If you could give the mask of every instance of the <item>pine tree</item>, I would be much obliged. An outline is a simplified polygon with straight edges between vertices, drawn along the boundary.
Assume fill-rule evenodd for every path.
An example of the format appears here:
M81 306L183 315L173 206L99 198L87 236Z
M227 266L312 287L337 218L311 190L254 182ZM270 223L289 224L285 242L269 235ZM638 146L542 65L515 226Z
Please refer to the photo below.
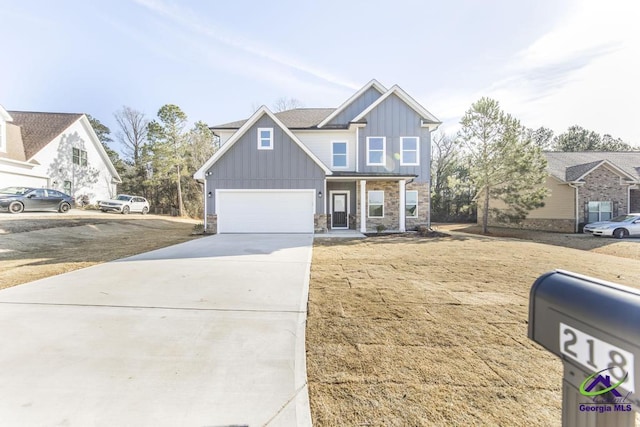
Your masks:
M546 161L539 146L534 143L518 120L502 111L497 101L483 97L472 105L461 120L462 127L459 137L468 149L471 159L471 180L477 190L476 199L483 203L482 216L483 233L488 233L488 222L490 211L499 220L517 221L525 218L529 211L542 206L546 191L544 184L546 177ZM496 199L507 205L507 209L492 209L491 204Z

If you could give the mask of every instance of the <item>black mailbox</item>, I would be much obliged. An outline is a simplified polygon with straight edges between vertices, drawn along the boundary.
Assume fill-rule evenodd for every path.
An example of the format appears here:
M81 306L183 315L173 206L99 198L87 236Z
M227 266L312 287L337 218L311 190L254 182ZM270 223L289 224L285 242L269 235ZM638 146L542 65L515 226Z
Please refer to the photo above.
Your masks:
M558 270L543 275L536 280L530 292L528 337L562 359L564 366L563 391L563 425L634 425L635 411L640 410L640 290L564 271Z

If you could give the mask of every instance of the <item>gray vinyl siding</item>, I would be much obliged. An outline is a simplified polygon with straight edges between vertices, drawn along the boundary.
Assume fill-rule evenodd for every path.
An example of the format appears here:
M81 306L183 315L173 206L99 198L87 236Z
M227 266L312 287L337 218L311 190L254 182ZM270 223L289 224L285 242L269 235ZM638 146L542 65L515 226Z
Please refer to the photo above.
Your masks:
M350 213L354 215L356 214L356 181L349 182L335 181L327 181L327 196L326 203L327 213L330 213L329 209L330 207L330 191L350 191Z
M381 93L373 87L371 87L349 105L333 119L327 125L343 125L349 123L354 118L368 107L380 97Z
M207 183L207 192L212 192L212 197L207 198L207 211L211 213L215 212L215 189L315 189L316 193L324 190L324 183L325 173L284 131L273 122L269 116L264 115L208 170L212 174L206 177ZM273 150L257 150L257 128L273 128ZM316 210L318 214L324 213L323 203L316 203Z
M429 129L421 127L421 117L403 101L393 94L364 117L368 124L359 130L359 156L358 163L360 172L388 172L417 175L416 182L429 182L431 137ZM400 137L420 136L420 166L400 166ZM386 166L367 166L367 137L386 137Z

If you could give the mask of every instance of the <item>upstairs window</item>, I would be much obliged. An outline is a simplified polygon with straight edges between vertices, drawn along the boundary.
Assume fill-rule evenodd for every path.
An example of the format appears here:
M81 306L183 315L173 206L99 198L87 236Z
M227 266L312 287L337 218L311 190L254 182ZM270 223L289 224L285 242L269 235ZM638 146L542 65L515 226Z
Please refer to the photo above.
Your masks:
M273 150L273 128L258 128L257 132L258 134L258 147L257 145L258 150Z
M367 162L366 162L368 166L385 166L386 148L386 137L367 137Z
M346 168L348 164L347 159L347 142L332 142L332 167L337 168Z
M73 148L72 151L73 164L83 166L87 166L87 152L83 150L77 148Z
M401 147L401 160L400 164L406 166L419 166L419 137L400 137Z

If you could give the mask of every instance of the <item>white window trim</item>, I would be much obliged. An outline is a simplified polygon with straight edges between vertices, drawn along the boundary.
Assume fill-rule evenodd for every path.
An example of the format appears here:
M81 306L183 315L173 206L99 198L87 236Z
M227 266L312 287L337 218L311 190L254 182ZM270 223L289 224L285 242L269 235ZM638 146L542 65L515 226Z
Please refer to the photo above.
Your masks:
M386 137L372 136L374 137L367 137L366 140L366 144L367 148L366 153L366 165L369 166L385 166L386 158ZM380 163L372 163L369 161L370 147L370 139L372 139L373 138L377 139L381 138L383 143L382 154L382 162ZM374 151L378 151L380 150L376 150Z
M406 218L416 218L420 215L419 214L418 212L419 208L418 191L416 190L407 190L405 193L405 208L404 206ZM415 214L411 216L407 215L406 214L407 201L406 194L409 193L416 193L416 205Z
M401 145L400 160L400 166L420 166L420 137L401 137L400 140ZM404 157L403 155L405 151L404 146L404 142L408 139L416 139L416 163L406 163L403 161ZM413 150L405 150L408 151L415 151Z
M273 150L274 143L273 139L273 128L258 128L257 131L257 149L260 150ZM267 147L262 146L261 143L262 141L261 134L264 130L269 132L269 141L270 145Z
M384 191L382 190L369 190L367 193L367 217L370 218L384 218L385 216L385 198ZM382 216L371 216L369 206L370 208L370 197L371 193L382 193ZM375 207L378 204L374 204Z
M331 158L332 168L339 169L347 169L349 166L349 146L348 141L332 141L331 149ZM337 143L341 143L345 144L346 149L345 154L345 166L336 166L334 163L335 154L334 151L334 144L336 144Z
M597 215L598 213L598 219L595 221L605 221L603 220L602 219L602 213L608 213L610 214L610 218L614 218L613 209L613 202L611 201L591 201L591 200L587 202L590 203L598 203L598 208ZM603 203L609 204L609 206L610 210L602 210L601 208ZM586 219L589 223L590 221L588 217L591 213L596 213L595 211L590 211L588 206L587 208L588 212L587 213L587 217Z

